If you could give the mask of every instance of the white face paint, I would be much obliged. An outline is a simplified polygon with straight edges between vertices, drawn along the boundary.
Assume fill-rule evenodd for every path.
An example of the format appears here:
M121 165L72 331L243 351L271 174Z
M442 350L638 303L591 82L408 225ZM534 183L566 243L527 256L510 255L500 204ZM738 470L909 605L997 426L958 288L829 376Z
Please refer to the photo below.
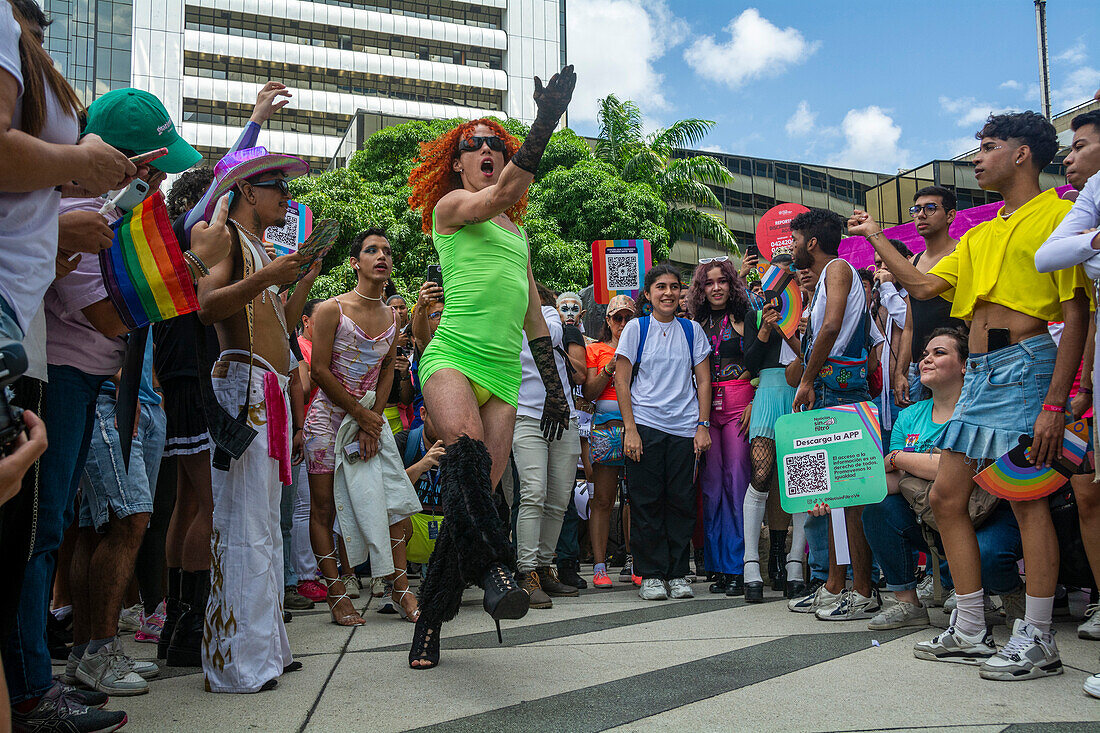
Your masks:
M558 307L559 314L563 323L569 325L576 325L580 319L581 305L579 301L571 299L566 299L561 301Z

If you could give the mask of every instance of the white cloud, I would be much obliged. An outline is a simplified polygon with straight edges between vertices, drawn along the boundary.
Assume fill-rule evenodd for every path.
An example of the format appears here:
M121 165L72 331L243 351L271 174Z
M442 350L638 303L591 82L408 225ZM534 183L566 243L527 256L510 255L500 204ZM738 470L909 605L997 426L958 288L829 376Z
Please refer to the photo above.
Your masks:
M817 50L820 42L808 42L800 31L792 27L781 29L763 17L756 8L748 8L726 26L724 30L729 33L730 39L720 42L710 35L700 36L684 53L684 60L702 77L735 88L754 78L781 74L790 66L801 62Z
M941 95L939 102L942 109L949 114L956 117L956 125L963 127L976 127L981 125L990 114L1001 114L1006 112L1019 111L1018 108L1000 106L985 102L980 102L971 97L961 98L949 98Z
M970 136L965 136L952 139L947 142L943 147L948 151L948 157L954 157L978 148L979 141L972 135Z
M1070 108L1091 99L1100 85L1100 70L1087 66L1079 66L1060 79L1061 83L1054 85L1051 94L1051 101L1052 111L1056 113ZM1059 75L1054 75L1057 80Z
M816 113L811 111L806 100L802 100L795 111L786 123L785 129L789 137L804 137L812 132L815 125Z
M844 148L829 160L830 164L851 168L889 172L909 166L910 152L898 146L902 130L885 111L873 105L862 109L852 109L847 112L840 128L846 141Z
M1075 44L1059 54L1052 57L1055 62L1065 62L1074 65L1078 65L1082 64L1087 60L1086 47L1083 38L1079 38Z
M1018 90L1022 88L1021 83L1015 80L1008 80L1000 84L1000 88L1005 89Z
M662 92L663 77L655 69L655 62L688 35L687 23L673 15L663 0L571 0L567 17L567 42L569 62L576 66L578 82L569 111L570 121L596 121L597 100L612 92L620 98L634 101L644 110L667 110L668 104Z

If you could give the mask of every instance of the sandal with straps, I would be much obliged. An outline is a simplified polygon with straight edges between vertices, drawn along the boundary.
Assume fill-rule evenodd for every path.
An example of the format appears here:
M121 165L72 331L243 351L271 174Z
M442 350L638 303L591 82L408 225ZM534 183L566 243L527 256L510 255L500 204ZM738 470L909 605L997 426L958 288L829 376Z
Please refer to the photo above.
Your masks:
M419 607L415 608L410 612L404 607L403 600L406 595L412 595L414 600L417 600L415 595L412 591L408 589L407 571L407 567L396 571L396 575L389 581L391 584L391 590L390 597L394 604L396 613L404 620L415 623L418 620L420 613ZM396 581L403 576L406 578L406 587L403 591L396 588ZM399 539L391 538L391 550L399 546L405 539L404 535Z
M333 596L333 585L338 582L344 585L339 577L333 578L322 575L322 581L327 589L326 601L332 616L331 623L343 627L352 627L365 625L365 621L354 608L351 600L346 591L338 595ZM352 606L352 612L337 617L335 607L340 601L346 599ZM330 559L337 561L335 549L325 556L316 556L319 568L323 560Z
M438 665L440 657L439 638L440 629L432 629L424 622L417 620L412 643L409 654L409 667L415 670L431 669ZM427 664L415 665L414 662L427 662Z

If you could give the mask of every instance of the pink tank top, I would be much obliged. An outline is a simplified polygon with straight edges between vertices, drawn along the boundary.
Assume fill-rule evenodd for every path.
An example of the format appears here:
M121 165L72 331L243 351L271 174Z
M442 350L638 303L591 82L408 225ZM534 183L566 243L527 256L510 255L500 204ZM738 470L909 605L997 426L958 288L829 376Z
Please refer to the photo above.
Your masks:
M396 311L394 311L394 321L387 330L377 337L370 337L351 319L343 313L341 304L337 301L341 316L334 335L330 371L353 396L360 398L368 391L375 390L378 382L382 360L388 352L396 334Z

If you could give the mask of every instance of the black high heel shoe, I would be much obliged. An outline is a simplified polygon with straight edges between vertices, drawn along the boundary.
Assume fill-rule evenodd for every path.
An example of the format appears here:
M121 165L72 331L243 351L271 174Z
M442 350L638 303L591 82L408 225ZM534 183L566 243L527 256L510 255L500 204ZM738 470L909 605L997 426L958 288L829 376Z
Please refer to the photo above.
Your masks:
M409 667L415 670L431 669L438 665L440 657L439 636L440 629L430 628L421 618L416 623L413 640L409 654ZM416 661L429 664L413 665Z
M744 596L745 588L743 574L734 574L728 576L729 580L728 586L725 592L726 597Z
M482 579L482 587L484 591L483 608L495 620L498 638L498 642L502 644L502 639L499 621L503 619L522 619L529 609L530 595L517 584L512 574L503 564L497 563L488 569Z
M709 592L713 594L725 594L729 586L732 576L724 573L715 573L715 582L709 586Z
M752 581L743 583L743 591L746 603L759 603L763 602L763 593L764 585L763 581ZM744 564L755 563L759 569L759 560L746 560Z

